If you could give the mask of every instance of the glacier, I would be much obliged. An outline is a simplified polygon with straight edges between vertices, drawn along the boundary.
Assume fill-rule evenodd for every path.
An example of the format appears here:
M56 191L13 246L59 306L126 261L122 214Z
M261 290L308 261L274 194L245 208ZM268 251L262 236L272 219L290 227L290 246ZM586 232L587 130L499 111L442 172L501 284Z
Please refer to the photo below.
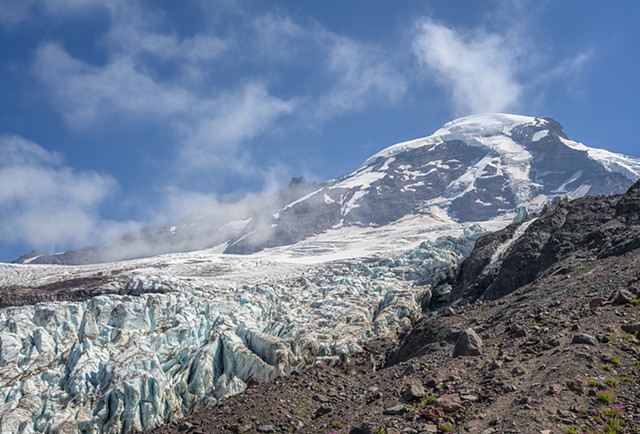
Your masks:
M451 279L464 258L469 255L477 238L485 231L474 225L459 236L442 236L399 254L337 261L312 265L270 262L259 258L219 255L205 251L161 256L143 260L92 266L43 266L2 264L2 285L18 285L27 281L49 281L65 274L126 272L128 279L108 283L136 289L138 295L102 295L79 302L52 302L0 309L0 425L2 433L127 433L148 429L213 404L227 395L240 393L253 381L264 382L300 369L321 356L335 356L356 352L370 339L406 330L435 293L447 285L437 285ZM150 289L161 289L167 293L142 293Z

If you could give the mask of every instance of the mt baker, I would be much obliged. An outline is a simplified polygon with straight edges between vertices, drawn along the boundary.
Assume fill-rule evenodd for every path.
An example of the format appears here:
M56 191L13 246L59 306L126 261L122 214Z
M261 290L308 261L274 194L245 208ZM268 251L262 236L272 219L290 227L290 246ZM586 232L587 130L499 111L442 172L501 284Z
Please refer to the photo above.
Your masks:
M95 263L152 256L157 254L211 248L221 253L248 254L279 246L289 246L284 255L321 257L326 260L361 256L367 252L403 248L420 241L428 229L465 226L471 222L482 222L491 229L503 226L512 218L515 210L537 210L557 196L580 197L586 195L616 194L624 192L640 175L640 159L591 148L569 139L558 122L552 119L502 114L489 114L466 117L449 122L430 136L392 146L372 156L352 173L320 184L309 184L302 178L293 180L288 188L268 197L258 198L256 206L247 205L246 215L230 215L221 210L214 214L188 218L178 224L152 227L128 234L112 244L52 255L32 255L21 258L18 262L72 264ZM371 240L364 245L363 238Z
M448 298L458 270L482 233L507 226L513 219L554 202L556 197L622 193L640 177L640 160L588 147L568 139L559 124L551 119L495 114L463 118L446 124L429 137L395 145L376 154L351 174L320 184L309 184L300 178L270 197L244 199L247 206L235 207L232 202L221 212L192 217L173 225L151 227L126 235L112 244L56 254L24 256L18 264L0 264L0 431L4 433L132 433L175 421L259 383L297 372L319 360L334 360L359 351L375 338L391 338L410 330L425 310L433 309ZM504 239L496 258L516 244L530 219ZM485 259L475 260L496 268L492 254ZM248 214L226 213L226 209L250 210Z

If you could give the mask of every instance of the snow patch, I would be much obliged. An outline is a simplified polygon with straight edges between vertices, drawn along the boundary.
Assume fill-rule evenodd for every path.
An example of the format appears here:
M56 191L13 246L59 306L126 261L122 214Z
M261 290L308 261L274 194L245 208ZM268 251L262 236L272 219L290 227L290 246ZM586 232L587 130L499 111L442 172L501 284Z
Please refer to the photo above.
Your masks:
M351 212L355 208L361 206L356 203L365 196L369 192L366 190L359 190L355 192L347 203L343 205L342 210L342 215L345 216Z
M586 152L589 158L599 163L611 172L621 174L630 180L635 181L640 177L640 158L618 154L602 149L588 147L581 143L560 137L560 140L567 146L576 150Z
M540 141L543 138L549 135L549 130L540 130L542 131L538 131L533 135L532 140L534 142Z
M373 183L385 177L387 173L383 172L373 171L373 167L369 166L355 172L341 181L331 186L330 189L336 189L340 188L347 189L351 189L355 188L366 189Z
M522 237L531 224L538 219L538 216L521 224L514 232L513 236L502 244L497 247L491 258L489 266L494 264L498 262L504 255L507 251L518 239Z
M302 202L308 199L323 190L323 188L320 188L306 195L287 205L283 208L283 210L288 209L296 205L297 204Z
M577 171L568 179L561 185L555 190L552 191L552 193L556 193L558 194L562 193L566 193L566 189L568 185L576 181L582 176L583 172L584 171L580 170L578 171Z

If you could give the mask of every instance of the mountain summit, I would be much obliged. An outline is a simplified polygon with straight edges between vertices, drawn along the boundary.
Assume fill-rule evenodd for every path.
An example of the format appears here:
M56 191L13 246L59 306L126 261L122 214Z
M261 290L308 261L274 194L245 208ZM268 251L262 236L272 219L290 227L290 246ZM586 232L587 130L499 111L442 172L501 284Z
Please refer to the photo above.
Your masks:
M269 248L307 242L297 250L305 255L345 249L345 238L351 239L350 249L368 235L364 232L379 228L389 228L375 233L376 240L397 238L399 226L404 228L399 238L406 239L407 228L445 226L467 226L474 222L502 226L512 219L517 208L532 210L540 208L557 196L579 197L587 195L616 194L624 192L640 175L640 159L591 148L569 139L558 122L553 119L504 114L485 114L466 117L449 122L429 136L391 146L370 157L355 171L339 178L315 185L299 180L280 193L269 198L252 198L259 206L248 207L244 214L218 212L215 218L202 217L187 219L179 224L149 228L126 236L109 246L95 247L60 254L29 257L27 262L73 264L109 261L149 256L157 254L217 247L217 251L232 254L250 254ZM396 242L383 241L370 250L397 246Z
M624 192L640 175L640 159L591 148L569 139L558 122L551 119L502 114L489 114L461 118L448 123L428 137L394 145L374 155L353 173L320 185L316 190L286 206L276 214L253 219L238 238L229 244L226 253L252 253L267 247L293 243L312 235L343 227L373 227L387 225L409 215L428 215L457 222L481 222L498 218L513 212L518 207L538 209L556 196L580 197L586 195L615 194Z

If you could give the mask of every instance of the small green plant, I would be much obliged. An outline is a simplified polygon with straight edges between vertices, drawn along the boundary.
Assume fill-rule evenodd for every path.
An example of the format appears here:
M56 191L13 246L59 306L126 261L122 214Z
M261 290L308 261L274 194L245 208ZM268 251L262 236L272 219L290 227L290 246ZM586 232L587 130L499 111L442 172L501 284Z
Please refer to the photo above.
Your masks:
M603 428L603 432L606 434L615 434L622 433L624 429L623 421L619 418L615 417L617 418L608 419L605 424Z
M596 379L592 378L587 381L587 385L591 387L597 387L599 383L598 382Z
M331 424L330 428L331 427L333 429L338 429L342 428L342 423L338 420L334 420Z
M640 367L640 360L636 360L638 361L635 361L635 365L636 367Z
M635 379L631 377L623 377L622 380L622 382L627 383L635 383Z
M605 381L608 386L614 388L619 384L619 380L617 378L609 377Z
M437 398L435 395L429 395L422 400L419 405L420 408L424 408L424 407L433 405L436 402Z
M580 430L576 426L572 426L570 427L569 427L565 430L565 434L580 434Z
M613 367L611 365L607 364L605 364L604 366L603 364L603 369L608 372L609 372L613 371Z
M621 364L621 360L618 358L612 358L611 361L611 363L617 366L619 366Z
M438 425L438 429L443 432L452 432L455 428L456 427L452 424L447 422L443 422Z
M612 404L614 400L613 392L609 391L602 391L597 394L597 400L605 404Z
M608 418L613 418L622 416L622 409L618 406L608 406L606 407L602 407L601 410L602 414Z
M640 298L636 298L631 301L631 305L634 306L640 306Z

